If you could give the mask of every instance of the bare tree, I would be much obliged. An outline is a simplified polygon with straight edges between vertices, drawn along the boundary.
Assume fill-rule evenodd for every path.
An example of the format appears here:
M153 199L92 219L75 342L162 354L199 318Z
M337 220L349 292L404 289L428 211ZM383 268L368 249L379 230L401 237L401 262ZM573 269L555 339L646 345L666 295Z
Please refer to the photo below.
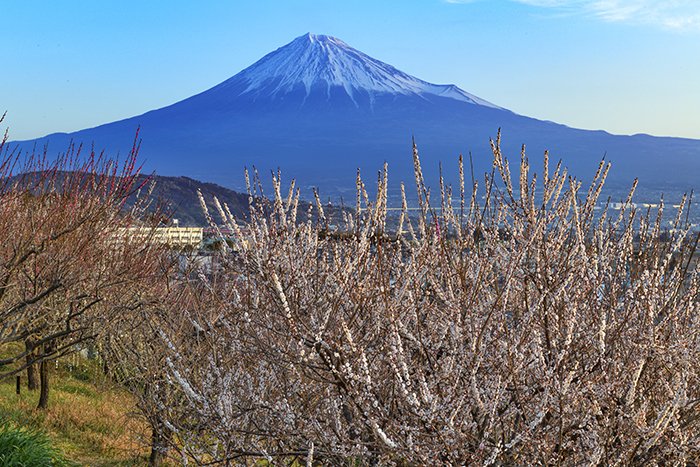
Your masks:
M123 243L124 227L137 222L140 203L128 212L123 209L126 199L140 187L135 185L139 169L136 165L138 147L136 142L131 153L122 163L91 152L87 157L81 157L81 147L71 147L65 155L51 162L45 155L22 158L0 148L0 231L5 240L0 247L0 344L15 342L23 343L25 349L3 359L0 364L16 364L1 372L0 378L27 369L30 384L36 384L34 364L39 364L40 393L39 408L47 407L49 392L49 361L76 350L78 345L91 340L98 334L108 306L120 306L138 296L126 294L127 286L148 276L152 271L148 243Z

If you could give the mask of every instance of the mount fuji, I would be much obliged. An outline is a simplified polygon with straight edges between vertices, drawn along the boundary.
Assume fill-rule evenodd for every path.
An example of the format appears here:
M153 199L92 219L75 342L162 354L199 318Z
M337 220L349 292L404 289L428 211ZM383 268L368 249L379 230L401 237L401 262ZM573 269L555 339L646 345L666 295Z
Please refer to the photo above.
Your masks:
M613 164L611 180L627 184L635 177L654 186L672 186L684 190L698 187L700 176L700 140L642 135L622 136L600 131L581 130L522 116L468 93L454 85L430 84L365 54L332 36L306 34L269 54L231 78L210 89L169 106L131 118L68 134L56 133L35 140L15 142L25 152L48 145L49 154L66 149L71 141L105 150L108 154L127 153L137 128L141 127L141 154L147 170L154 170L161 175L185 175L237 188L241 186L243 166L256 166L263 175L279 168L287 180L295 177L302 186L319 186L327 195L354 191L355 170L359 167L370 181L387 160L392 180L412 181L411 140L415 136L429 183L436 180L438 160L444 162L446 173L455 173L457 155L472 153L476 175L491 168L489 141L502 128L504 153L512 159L518 159L521 145L526 144L530 161L538 161L546 148L580 178L590 176L604 154Z

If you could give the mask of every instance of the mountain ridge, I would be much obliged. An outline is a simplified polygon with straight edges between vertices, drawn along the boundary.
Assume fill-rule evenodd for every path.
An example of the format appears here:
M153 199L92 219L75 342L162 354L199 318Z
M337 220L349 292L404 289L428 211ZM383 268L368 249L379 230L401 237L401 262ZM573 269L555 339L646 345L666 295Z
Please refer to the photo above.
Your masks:
M302 187L317 186L330 195L352 192L357 167L371 174L388 161L393 180L409 181L412 177L411 139L418 141L427 181L436 185L438 160L444 162L446 174L455 173L457 155L473 153L476 175L491 168L490 139L502 128L504 154L518 159L521 145L526 144L536 171L538 156L548 149L553 159L563 159L570 171L583 178L592 175L603 154L614 163L610 178L626 184L637 175L643 183L672 182L685 189L697 188L700 170L700 141L686 138L614 135L601 130L580 130L553 122L526 117L494 105L455 86L431 84L365 54L334 37L308 33L279 48L223 82L189 98L133 117L68 134L53 134L33 140L16 142L23 150L49 143L52 150L66 148L70 140L92 143L112 154L130 149L136 128L140 127L143 140L141 151L147 169L163 175L187 175L240 190L243 167L255 165L263 173L281 168L286 178L295 178Z

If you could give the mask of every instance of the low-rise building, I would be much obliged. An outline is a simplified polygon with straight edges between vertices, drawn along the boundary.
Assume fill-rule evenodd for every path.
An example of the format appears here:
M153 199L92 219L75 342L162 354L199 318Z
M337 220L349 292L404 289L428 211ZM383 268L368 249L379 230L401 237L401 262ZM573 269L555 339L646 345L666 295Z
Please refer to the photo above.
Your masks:
M155 242L181 248L184 247L191 247L198 248L203 240L203 227L188 227L170 226L168 227L158 227L154 228L140 227L133 227L120 229L120 235L128 238L132 240L137 239L144 241L150 237Z

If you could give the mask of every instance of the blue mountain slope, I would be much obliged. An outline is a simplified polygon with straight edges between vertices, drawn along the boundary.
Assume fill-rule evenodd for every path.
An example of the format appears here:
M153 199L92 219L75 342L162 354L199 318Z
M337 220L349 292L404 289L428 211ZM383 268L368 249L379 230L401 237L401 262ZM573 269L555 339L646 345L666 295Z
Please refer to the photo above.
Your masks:
M356 167L361 167L371 181L385 160L389 162L391 179L412 180L411 137L417 140L429 181L436 179L437 160L444 161L446 173L454 173L458 153L473 153L476 173L490 169L489 139L502 127L504 149L511 159L518 160L521 144L525 143L531 160L538 161L546 148L554 159L563 158L570 171L584 178L592 173L603 154L613 162L612 181L627 183L637 176L643 183L678 186L682 189L698 188L700 176L700 140L652 137L647 135L617 136L601 131L586 131L521 116L470 94L453 85L436 85L420 80L368 56L333 37L307 34L276 50L228 80L204 92L167 107L135 117L68 134L53 134L33 141L18 142L24 150L49 144L50 152L63 151L71 140L103 148L111 154L128 152L137 127L141 126L142 152L147 168L163 175L184 175L240 188L242 167L255 165L262 173L281 168L286 178L296 177L302 186L315 185L332 194L353 190Z

